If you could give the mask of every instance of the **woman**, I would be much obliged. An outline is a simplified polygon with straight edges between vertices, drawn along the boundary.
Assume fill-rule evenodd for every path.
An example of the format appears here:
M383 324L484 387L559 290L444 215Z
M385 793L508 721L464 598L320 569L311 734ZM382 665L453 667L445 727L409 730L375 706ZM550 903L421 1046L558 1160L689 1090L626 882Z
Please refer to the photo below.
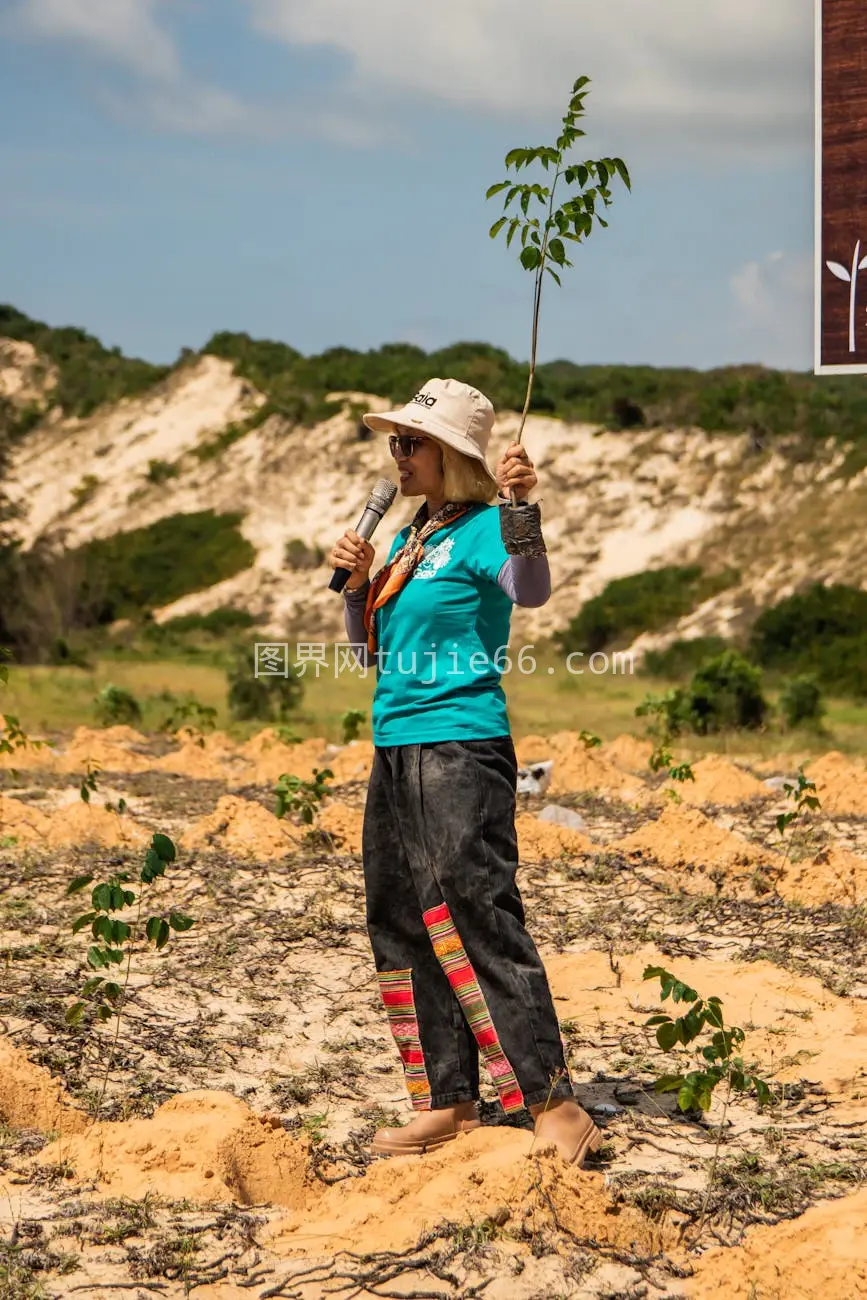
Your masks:
M363 852L368 929L387 1017L402 1060L415 1118L404 1127L380 1129L370 1149L380 1155L423 1153L479 1126L477 1111L480 1052L506 1112L530 1108L538 1138L578 1164L601 1143L601 1133L574 1099L545 970L525 926L516 879L518 859L515 825L516 761L500 679L513 604L542 606L551 592L538 506L526 501L537 477L523 446L511 444L493 475L484 457L494 420L493 406L481 393L452 379L433 379L401 410L363 417L369 429L388 433L403 496L425 498L411 525L398 533L386 564L370 581L374 547L349 529L330 553L332 566L352 570L344 592L348 638L378 663L372 715L375 755L365 810ZM489 505L499 487L503 505Z

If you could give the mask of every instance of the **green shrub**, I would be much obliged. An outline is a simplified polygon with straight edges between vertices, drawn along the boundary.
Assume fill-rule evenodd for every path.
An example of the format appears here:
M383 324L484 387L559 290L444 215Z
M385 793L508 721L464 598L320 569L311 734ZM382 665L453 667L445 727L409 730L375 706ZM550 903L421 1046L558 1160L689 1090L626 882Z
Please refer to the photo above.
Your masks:
M841 584L827 585L816 583L765 610L755 621L750 638L751 655L764 667L815 676L819 683L828 689L858 696L867 696L867 591Z
M150 459L146 476L148 482L159 485L179 475L179 467L174 463L159 459Z
M78 592L78 606L85 621L103 623L169 603L185 595L216 584L251 566L255 558L255 549L238 531L242 515L201 512L169 516L146 527L91 542L72 554L82 560L84 576Z
M758 729L763 725L768 711L768 705L762 690L762 672L735 650L727 650L704 663L693 676L686 694L686 707L690 728L698 734L705 735L728 729Z
M98 724L105 727L117 724L138 725L142 718L141 707L133 694L128 690L108 683L94 700L95 712Z
M255 676L253 657L243 652L238 654L227 675L228 687L227 701L231 717L236 721L247 721L252 720L285 723L294 710L299 707L303 694L303 681L289 664L289 676Z
M706 577L699 565L688 566L670 566L635 574L609 582L600 595L586 602L579 613L555 639L564 653L580 652L592 654L616 642L631 641L643 632L660 630L691 611L706 598L734 582L737 576L730 571Z
M723 638L715 636L708 636L675 641L664 649L646 651L641 664L641 670L644 674L665 679L680 680L690 675L709 657L721 654L728 646Z
M67 415L86 417L104 403L114 403L147 390L166 376L170 368L123 356L119 348L106 349L100 341L82 329L71 327L55 328L33 319L9 305L0 305L0 338L4 337L29 342L57 367L59 384L52 394L52 401L60 405Z
M222 636L232 632L243 630L254 626L255 621L249 611L227 607L219 607L206 614L192 614L174 617L159 625L169 632L181 634L198 631L204 632L214 636Z
M780 707L787 727L791 729L799 727L818 727L826 711L819 685L815 678L807 675L801 675L787 682L780 696Z
M284 567L294 571L300 571L314 569L319 567L325 562L325 553L320 546L309 547L302 539L293 538L286 541L284 549Z

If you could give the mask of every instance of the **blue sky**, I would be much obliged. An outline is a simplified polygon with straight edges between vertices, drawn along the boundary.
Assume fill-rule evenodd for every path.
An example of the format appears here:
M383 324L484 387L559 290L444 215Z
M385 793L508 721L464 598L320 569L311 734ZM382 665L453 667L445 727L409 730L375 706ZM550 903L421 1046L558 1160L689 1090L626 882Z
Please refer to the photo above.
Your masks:
M77 323L130 353L165 362L222 328L282 339L309 354L337 344L363 348L406 339L429 349L468 339L492 342L525 359L529 353L531 278L486 230L500 211L484 190L503 176L503 155L511 146L552 141L575 76L589 74L587 157L619 152L631 167L634 193L618 192L609 230L595 233L558 289L549 281L542 317L540 359L704 367L750 361L808 370L812 335L812 2L806 0L536 0L532 10L521 0L241 0L0 0L0 298L54 324Z

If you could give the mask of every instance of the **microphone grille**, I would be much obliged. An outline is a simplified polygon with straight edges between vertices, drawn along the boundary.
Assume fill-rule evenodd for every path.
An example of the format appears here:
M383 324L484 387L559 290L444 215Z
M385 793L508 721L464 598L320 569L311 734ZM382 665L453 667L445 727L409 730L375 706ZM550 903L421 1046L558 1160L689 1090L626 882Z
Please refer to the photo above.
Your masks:
M392 481L383 478L377 481L369 497L368 506L383 513L389 509L397 495L397 487Z

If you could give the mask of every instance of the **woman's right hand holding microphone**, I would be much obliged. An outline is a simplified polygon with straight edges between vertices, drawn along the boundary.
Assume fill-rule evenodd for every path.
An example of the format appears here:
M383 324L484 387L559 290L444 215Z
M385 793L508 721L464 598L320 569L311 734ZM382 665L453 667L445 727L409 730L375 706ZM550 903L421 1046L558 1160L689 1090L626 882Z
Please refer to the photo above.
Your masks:
M356 590L368 581L375 554L375 549L370 542L360 537L354 529L348 529L335 545L329 557L332 569L344 568L350 570L351 575L346 584L346 590Z

